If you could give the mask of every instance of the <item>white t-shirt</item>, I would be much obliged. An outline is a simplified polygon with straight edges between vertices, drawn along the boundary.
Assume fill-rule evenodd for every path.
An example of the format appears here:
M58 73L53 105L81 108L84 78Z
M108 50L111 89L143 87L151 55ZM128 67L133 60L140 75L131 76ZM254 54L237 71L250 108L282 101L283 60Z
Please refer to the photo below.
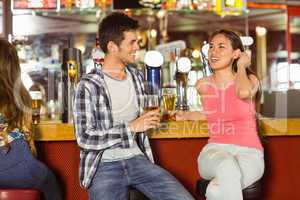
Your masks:
M114 124L115 125L132 121L132 120L136 119L139 110L138 106L136 93L133 81L131 76L129 72L127 72L127 76L125 80L117 80L113 78L106 74L105 73L104 79L107 85L111 100L112 104L112 112ZM133 147L124 149L125 148L120 148L108 149L104 151L101 161L106 162L110 162L119 160L128 159L134 156L143 154L139 148L134 140Z

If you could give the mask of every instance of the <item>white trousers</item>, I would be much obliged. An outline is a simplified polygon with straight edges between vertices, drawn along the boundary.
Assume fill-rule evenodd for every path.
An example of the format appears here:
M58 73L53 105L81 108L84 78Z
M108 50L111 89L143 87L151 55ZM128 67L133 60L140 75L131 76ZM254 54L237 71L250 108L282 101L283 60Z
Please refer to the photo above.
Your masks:
M222 144L210 143L205 146L201 152L198 158L198 169L200 174L203 179L211 180L207 188L206 192L206 196L207 200L242 200L242 189L248 187L253 183L261 178L264 172L264 157L263 152L257 149L228 144Z

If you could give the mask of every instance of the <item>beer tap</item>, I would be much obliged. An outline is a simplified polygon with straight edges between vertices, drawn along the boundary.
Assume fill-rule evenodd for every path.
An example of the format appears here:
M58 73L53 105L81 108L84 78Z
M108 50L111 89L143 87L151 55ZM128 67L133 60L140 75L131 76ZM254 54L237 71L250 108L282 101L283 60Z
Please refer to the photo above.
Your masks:
M191 61L189 58L185 57L182 57L178 59L177 64L176 81L177 99L176 106L176 110L188 110L189 108L187 101L187 94L188 74L191 69Z
M202 47L200 53L201 51L201 58L203 65L203 72L204 76L208 76L212 75L213 72L209 65L208 61L208 57L209 43L208 44L205 40L204 42L204 45Z
M161 67L164 62L163 56L159 51L155 51L154 50L146 52L144 59L144 62L146 66L146 77L147 85L146 92L147 94L151 94L160 95L161 93Z
M73 121L73 98L75 90L75 88L81 77L83 73L81 57L81 52L79 49L73 48L68 48L63 50L62 76L62 106L63 110L62 115L62 122L65 123L72 123Z

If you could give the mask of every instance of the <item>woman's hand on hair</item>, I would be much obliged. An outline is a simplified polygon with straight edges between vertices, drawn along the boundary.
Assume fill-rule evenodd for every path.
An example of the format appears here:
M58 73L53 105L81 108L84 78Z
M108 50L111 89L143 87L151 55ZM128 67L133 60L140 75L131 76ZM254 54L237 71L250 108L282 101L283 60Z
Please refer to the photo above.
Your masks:
M245 69L249 67L250 67L251 63L251 58L247 52L241 52L240 56L237 63L237 67L240 68L245 68Z

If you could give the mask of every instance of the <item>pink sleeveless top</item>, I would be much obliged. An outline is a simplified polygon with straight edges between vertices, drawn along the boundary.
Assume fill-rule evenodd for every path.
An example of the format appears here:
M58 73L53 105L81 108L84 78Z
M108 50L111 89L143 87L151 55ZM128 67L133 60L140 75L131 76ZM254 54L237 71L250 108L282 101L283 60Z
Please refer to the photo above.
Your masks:
M207 117L209 134L209 143L214 143L231 144L253 148L261 150L263 149L258 136L256 128L255 109L255 103L250 100L242 100L236 95L235 88L235 84L233 83L224 89L220 89L211 84L208 85L207 94L202 96L203 107Z

